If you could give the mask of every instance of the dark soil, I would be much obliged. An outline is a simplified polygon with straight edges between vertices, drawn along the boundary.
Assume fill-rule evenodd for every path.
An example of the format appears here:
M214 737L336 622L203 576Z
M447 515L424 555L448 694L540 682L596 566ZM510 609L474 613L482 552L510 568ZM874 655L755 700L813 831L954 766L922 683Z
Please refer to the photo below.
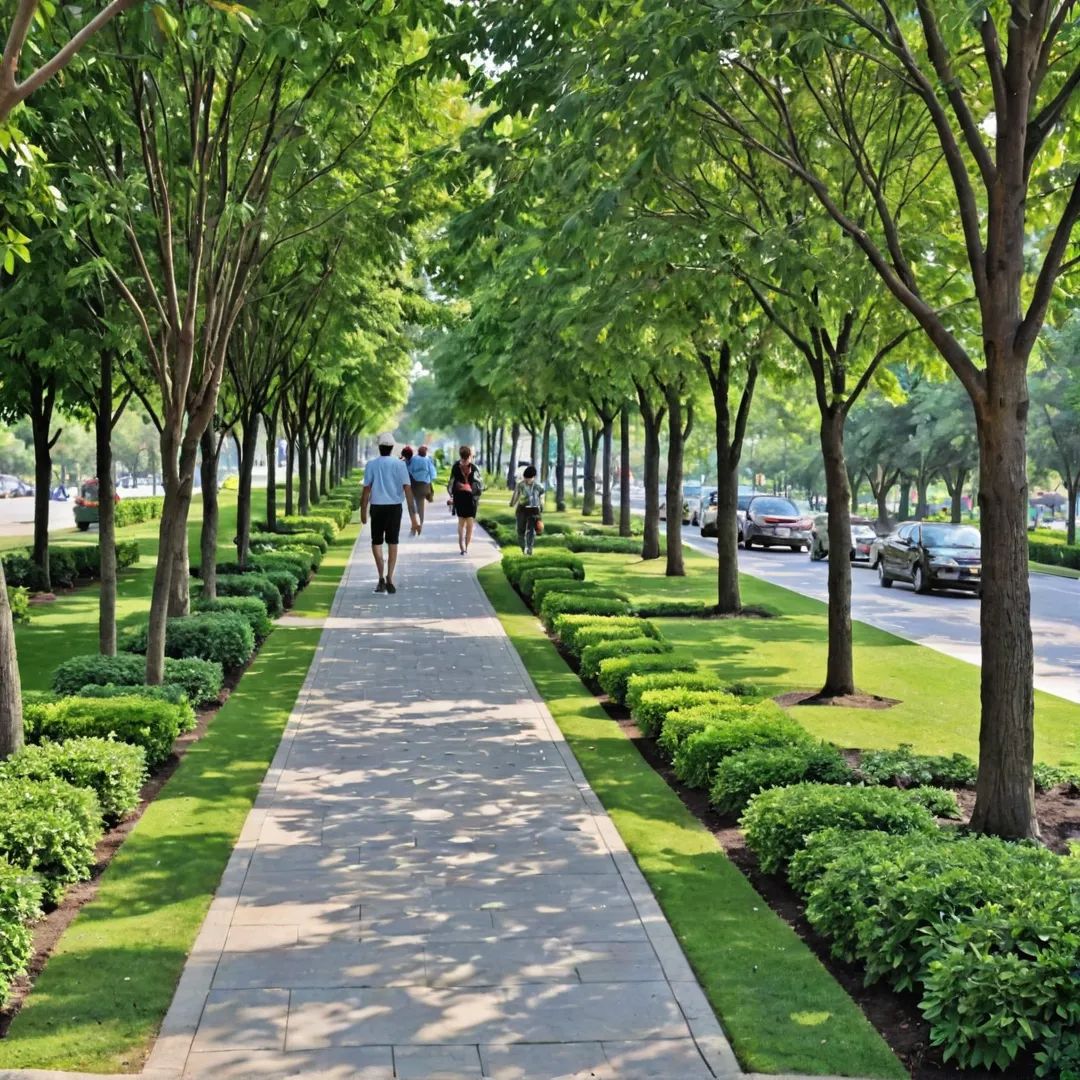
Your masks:
M767 608L754 605L747 605L740 608L738 612L730 613L721 613L709 608L704 618L725 620L732 619L772 619L778 617L777 613Z
M901 703L900 701L880 696L858 692L848 695L824 696L817 692L794 691L780 695L773 699L783 707L806 706L841 707L869 709L887 709Z

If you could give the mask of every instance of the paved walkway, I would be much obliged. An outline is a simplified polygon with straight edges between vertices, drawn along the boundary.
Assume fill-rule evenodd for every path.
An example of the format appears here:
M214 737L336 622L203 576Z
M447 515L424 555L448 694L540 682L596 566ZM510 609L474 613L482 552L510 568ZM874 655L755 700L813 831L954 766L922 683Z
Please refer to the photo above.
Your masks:
M739 1074L737 1062L652 894L540 700L477 582L475 569L498 554L479 538L467 559L458 555L452 521L436 516L422 539L405 541L396 597L377 595L366 537L354 551L299 701L180 983L145 1075L201 1077L442 1078L662 1077L682 1080Z

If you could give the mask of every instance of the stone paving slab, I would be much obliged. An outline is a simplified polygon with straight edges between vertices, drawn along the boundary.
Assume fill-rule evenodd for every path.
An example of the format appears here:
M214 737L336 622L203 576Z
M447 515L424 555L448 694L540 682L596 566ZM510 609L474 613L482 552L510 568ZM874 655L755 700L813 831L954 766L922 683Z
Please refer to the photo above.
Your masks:
M480 539L467 559L457 554L452 521L435 519L420 538L403 543L397 596L373 595L374 575L366 539L353 550L301 694L179 983L172 1005L142 1076L150 1080L302 1077L306 1080L373 1080L392 1077L632 1080L742 1077L737 1061L659 906L568 748L479 586L475 570L499 553ZM69 1074L0 1070L0 1080L52 1080Z

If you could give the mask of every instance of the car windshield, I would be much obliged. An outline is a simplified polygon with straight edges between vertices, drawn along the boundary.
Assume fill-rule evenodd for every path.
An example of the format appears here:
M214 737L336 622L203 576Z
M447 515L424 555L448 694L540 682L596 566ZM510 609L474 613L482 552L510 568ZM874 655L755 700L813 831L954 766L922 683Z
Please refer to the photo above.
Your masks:
M798 516L798 511L795 505L789 500L781 498L765 497L759 497L754 499L750 507L754 513L759 514L791 516Z
M922 544L927 547L945 547L981 549L981 534L979 530L969 526L927 525L922 527Z
M737 501L737 508L742 511L746 511L751 500L755 496L749 495L739 495Z
M696 497L700 495L702 491L701 485L687 484L684 487L684 497Z

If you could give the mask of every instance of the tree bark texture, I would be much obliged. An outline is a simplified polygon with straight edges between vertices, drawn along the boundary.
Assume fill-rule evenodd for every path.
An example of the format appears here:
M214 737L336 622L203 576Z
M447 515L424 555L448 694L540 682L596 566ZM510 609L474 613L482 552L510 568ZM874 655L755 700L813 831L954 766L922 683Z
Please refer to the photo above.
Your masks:
M582 423L583 447L583 490L581 512L583 516L589 516L595 513L596 505L596 460L603 428L591 424L583 419Z
M541 482L546 486L548 482L550 473L550 448L551 422L550 417L545 417L541 442L542 448L541 475Z
M303 516L309 513L310 505L308 485L310 477L310 468L308 454L308 444L302 433L298 431L297 440L297 506L299 515Z
M666 408L656 406L648 400L648 396L639 388L639 401L644 427L644 450L643 479L645 499L645 510L642 555L643 560L657 559L660 555L659 502L660 434Z
M0 563L0 761L21 748L23 744L23 722L21 702L21 685L17 659L13 620L2 563Z
M98 399L95 417L96 467L99 486L99 571L100 575L99 598L99 650L102 655L116 656L116 610L117 568L115 542L115 510L111 438L113 426L113 357L110 350L106 349L101 352Z
M516 476L518 449L518 444L520 439L521 425L517 422L513 422L511 430L511 436L509 450L509 459L507 468L506 481L507 489L512 491L516 484Z
M200 442L201 459L200 466L203 506L200 540L200 570L201 594L205 599L216 600L216 559L220 513L217 481L220 446L218 436L211 423L203 433Z
M34 521L32 555L34 562L41 568L43 591L50 592L52 587L49 561L49 533L50 499L52 471L51 448L55 439L49 441L56 394L55 377L44 377L35 369L29 379L30 403L30 416L33 439L35 472L34 509Z
M246 566L250 544L252 512L252 477L258 440L259 426L257 417L250 417L248 424L244 426L240 444L237 504L237 528L236 537L237 561L239 565ZM268 493L271 477L268 457ZM267 499L269 504L269 493Z
M614 525L615 521L614 513L612 484L613 468L613 437L614 415L604 418L602 433L602 523L606 526Z
M630 408L625 404L620 413L620 503L619 536L629 538L632 534L632 527L630 498L631 484L630 423Z
M565 424L560 420L556 425L556 508L558 512L565 512L566 508L565 481L566 455Z
M952 524L960 524L962 520L962 496L968 473L967 469L963 467L958 467L954 470L950 470L945 473L944 478L950 497L950 519Z
M293 439L287 435L285 486L285 516L291 516L295 514L295 496L294 492L295 476L295 454L294 450L295 444Z
M266 429L267 484L266 491L266 524L269 532L275 532L277 519L277 482L276 478L277 458L277 418L275 414L264 418Z
M851 542L851 505L854 497L849 487L849 476L844 450L844 426L847 412L835 405L828 411L821 414L820 439L823 456L827 503L829 547L828 572L828 653L826 675L821 694L827 697L849 695L855 692L853 664L851 614L851 563L848 556Z
M683 405L680 389L671 385L665 392L667 406L669 439L666 478L666 576L685 576L685 564L682 539L683 463L686 433L683 422Z

